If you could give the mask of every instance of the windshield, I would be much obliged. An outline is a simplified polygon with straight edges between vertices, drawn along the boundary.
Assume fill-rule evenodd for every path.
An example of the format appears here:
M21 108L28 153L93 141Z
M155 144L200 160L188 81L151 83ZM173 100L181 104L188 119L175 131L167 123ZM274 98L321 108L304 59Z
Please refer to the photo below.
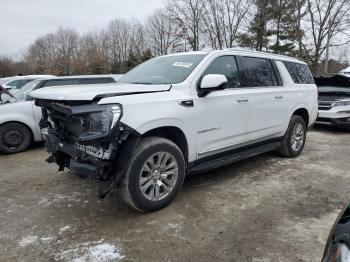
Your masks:
M26 101L28 94L40 83L41 79L39 79L30 82L26 84L14 94L14 98L15 97L17 101Z
M143 63L132 70L119 80L118 83L145 84L174 84L183 82L205 56L204 54L197 54L195 55L182 55L166 56L154 58Z

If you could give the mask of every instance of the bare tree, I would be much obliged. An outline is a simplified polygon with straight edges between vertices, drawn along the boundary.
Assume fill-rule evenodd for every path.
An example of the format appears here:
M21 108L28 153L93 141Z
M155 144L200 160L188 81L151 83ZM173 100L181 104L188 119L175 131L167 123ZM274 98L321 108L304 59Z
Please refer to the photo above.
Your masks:
M307 0L308 19L306 22L309 27L309 33L312 39L311 43L305 40L302 43L303 48L311 64L311 69L318 74L319 70L318 66L321 58L327 49L327 47L340 46L349 43L350 41L349 37L338 43L332 43L331 41L338 35L342 33L346 36L346 31L350 29L350 2L347 0Z
M171 0L168 0L166 7L170 15L171 20L175 23L177 31L177 35L187 41L190 46L192 50L199 50L200 45L201 31L201 26L203 21L203 17L205 8L205 2L202 0L179 0L175 1Z
M108 73L110 67L107 54L108 47L107 42L107 34L103 31L95 32L89 33L81 37L79 48L79 61L77 64L78 70L80 74L95 74Z
M47 73L61 75L69 75L74 73L74 69L75 61L79 43L79 36L77 32L71 29L60 28L54 33L50 33L44 36L37 39L29 48L27 53L26 60L35 67L35 71L42 73Z
M170 18L164 9L156 9L152 15L148 17L145 25L147 36L149 40L149 46L152 51L153 55L164 55L169 53L173 48L176 41L174 27L172 23Z
M203 17L205 25L205 34L209 39L213 48L217 49L221 49L225 47L233 47L237 38L237 35L240 30L243 30L248 27L248 23L251 18L252 1L230 0L206 0L206 6L205 4L206 11L204 17Z
M57 52L57 63L59 63L62 69L62 73L66 75L70 75L70 74L74 73L74 63L77 58L76 53L78 49L79 41L79 36L77 32L72 29L66 28L68 29L59 28L54 36L54 42Z

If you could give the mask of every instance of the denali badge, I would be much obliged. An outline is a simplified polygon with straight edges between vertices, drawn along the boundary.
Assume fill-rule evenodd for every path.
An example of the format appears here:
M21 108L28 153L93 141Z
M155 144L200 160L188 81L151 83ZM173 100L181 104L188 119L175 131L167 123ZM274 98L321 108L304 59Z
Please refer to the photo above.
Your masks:
M222 128L220 127L215 127L217 128L212 128L201 130L196 133L201 134L214 131L218 131Z

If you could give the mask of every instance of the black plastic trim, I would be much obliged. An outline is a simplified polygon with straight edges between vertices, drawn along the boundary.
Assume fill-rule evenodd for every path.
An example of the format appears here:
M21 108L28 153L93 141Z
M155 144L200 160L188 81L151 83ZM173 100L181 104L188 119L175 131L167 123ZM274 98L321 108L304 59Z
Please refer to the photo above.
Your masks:
M232 150L220 153L199 159L195 161L188 163L188 174L195 174L205 172L219 167L237 162L241 160L249 158L253 156L272 151L276 149L280 146L281 142L281 138L280 137L256 143L239 148Z

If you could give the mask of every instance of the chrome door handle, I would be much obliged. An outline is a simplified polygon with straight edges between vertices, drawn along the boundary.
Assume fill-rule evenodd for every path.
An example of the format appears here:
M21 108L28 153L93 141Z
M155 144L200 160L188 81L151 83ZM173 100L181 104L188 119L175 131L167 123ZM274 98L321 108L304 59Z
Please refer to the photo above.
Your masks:
M274 97L277 99L282 99L283 97L283 95L279 95Z
M236 100L239 102L248 102L249 101L248 98L244 97L241 97Z

